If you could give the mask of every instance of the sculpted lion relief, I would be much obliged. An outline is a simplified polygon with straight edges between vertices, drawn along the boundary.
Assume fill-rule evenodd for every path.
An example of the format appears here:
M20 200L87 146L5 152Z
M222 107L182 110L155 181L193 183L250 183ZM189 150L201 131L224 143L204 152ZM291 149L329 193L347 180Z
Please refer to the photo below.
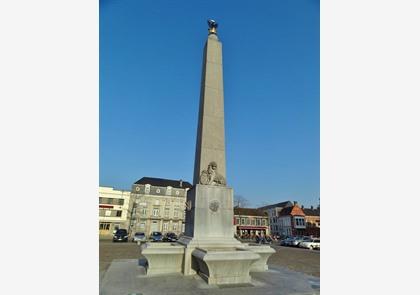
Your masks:
M201 174L200 175L200 184L209 185L226 186L226 182L224 177L220 174L217 171L217 166L216 162L213 161L209 163L207 170L202 170Z

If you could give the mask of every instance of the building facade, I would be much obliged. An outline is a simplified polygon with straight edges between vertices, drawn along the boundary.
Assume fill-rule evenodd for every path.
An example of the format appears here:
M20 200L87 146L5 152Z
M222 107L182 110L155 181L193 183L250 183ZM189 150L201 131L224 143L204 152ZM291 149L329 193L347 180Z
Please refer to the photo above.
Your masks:
M300 206L295 202L293 206L289 206L282 209L279 213L278 219L279 229L280 235L287 236L302 236L306 234L306 229L305 214Z
M273 235L282 235L282 230L283 220L281 224L280 221L279 215L283 208L293 206L293 203L290 201L284 201L286 202L282 202L258 208L258 209L262 210L266 213L268 217L270 230Z
M189 182L158 178L144 177L133 184L131 193L133 198L133 213L131 217L131 224L132 232L143 232L148 236L155 231L161 232L164 234L168 232L173 232L178 235L185 231L185 216L186 198L187 192L192 186Z
M107 237L111 236L115 230L120 228L129 229L129 219L131 215L132 204L131 193L130 191L118 190L111 187L99 187L99 233L100 237Z
M312 206L309 208L302 208L305 214L306 228L306 234L309 235L316 237L320 237L320 207L319 205L316 209Z
M234 220L235 232L238 237L253 237L259 234L270 235L270 230L269 226L268 217L266 213L262 210L251 208L244 208L234 207Z

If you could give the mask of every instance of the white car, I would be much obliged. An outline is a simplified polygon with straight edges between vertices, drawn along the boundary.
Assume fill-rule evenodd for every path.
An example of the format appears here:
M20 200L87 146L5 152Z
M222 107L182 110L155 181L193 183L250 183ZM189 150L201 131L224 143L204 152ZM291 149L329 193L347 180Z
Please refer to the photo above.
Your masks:
M303 248L312 249L320 248L320 239L312 239L308 241L304 241L299 244L299 247Z

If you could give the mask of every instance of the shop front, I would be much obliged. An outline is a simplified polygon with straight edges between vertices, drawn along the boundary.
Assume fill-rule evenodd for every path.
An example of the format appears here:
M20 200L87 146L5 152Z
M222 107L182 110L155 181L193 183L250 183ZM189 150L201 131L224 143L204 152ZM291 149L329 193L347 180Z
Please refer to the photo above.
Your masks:
M237 235L240 237L253 237L257 235L267 235L269 234L268 229L266 226L237 226Z

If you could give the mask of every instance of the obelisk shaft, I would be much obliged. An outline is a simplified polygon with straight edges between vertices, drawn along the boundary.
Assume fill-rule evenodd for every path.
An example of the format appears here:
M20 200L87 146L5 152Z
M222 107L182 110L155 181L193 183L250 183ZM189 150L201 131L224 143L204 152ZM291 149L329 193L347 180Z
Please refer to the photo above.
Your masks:
M200 175L202 171L207 169L210 162L217 162L217 172L226 179L225 146L224 119L223 71L222 62L222 44L218 39L216 34L209 34L206 44L204 48L200 102L195 161L194 176L193 184L200 183Z

